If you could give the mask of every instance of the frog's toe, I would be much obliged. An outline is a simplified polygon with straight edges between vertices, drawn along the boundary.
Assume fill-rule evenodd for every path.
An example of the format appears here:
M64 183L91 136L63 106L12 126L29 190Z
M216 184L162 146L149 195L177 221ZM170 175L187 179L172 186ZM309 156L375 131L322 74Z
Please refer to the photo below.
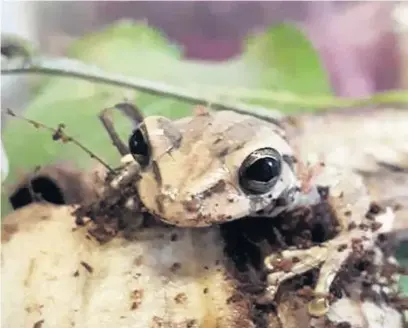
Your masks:
M304 273L319 266L327 258L328 248L323 246L316 246L308 249L292 249L286 250L279 254L274 254L266 257L264 263L266 268L269 273L267 277L267 293L270 298L274 298L279 287L282 283L291 278Z
M325 315L329 309L328 297L330 294L330 288L336 276L350 257L355 256L360 259L365 252L374 248L376 240L375 234L369 228L366 227L357 229L341 234L332 240L326 242L322 245L327 249L326 257L322 263L314 290L314 298L309 304L309 312L311 315L319 317Z
M322 263L314 290L314 295L313 300L309 302L308 307L309 314L313 316L318 317L325 315L329 309L329 302L328 297L330 294L330 288L334 279L340 270L342 266L349 257L352 251L353 244L347 237L349 236L340 236L324 244L327 251L325 260Z

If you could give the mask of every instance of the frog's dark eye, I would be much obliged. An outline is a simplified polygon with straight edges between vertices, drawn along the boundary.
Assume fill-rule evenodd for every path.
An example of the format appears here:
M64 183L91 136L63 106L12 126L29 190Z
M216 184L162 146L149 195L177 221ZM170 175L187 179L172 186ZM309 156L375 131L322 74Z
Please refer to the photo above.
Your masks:
M239 181L241 188L248 192L256 194L260 194L268 192L276 183L281 174L282 166L282 160L280 155L274 148L263 148L255 151L245 158L239 170Z
M141 166L144 166L148 164L150 155L150 149L146 138L143 132L140 128L136 128L133 132L129 139L129 148L130 152L136 160L137 161L138 161Z

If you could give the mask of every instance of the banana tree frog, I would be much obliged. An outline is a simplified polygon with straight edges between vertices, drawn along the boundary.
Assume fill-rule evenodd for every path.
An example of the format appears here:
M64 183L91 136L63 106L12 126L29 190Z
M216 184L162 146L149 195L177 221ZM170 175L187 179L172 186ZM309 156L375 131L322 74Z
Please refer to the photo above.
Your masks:
M128 104L116 105L137 124L126 145L120 141L106 112L102 113L100 117L114 143L123 156L124 168L111 180L110 187L119 189L130 181L135 187L140 201L146 211L167 224L183 227L204 227L249 217L263 216L272 219L282 212L292 210L301 205L313 205L321 200L317 189L328 181L330 185L329 201L336 213L341 231L332 239L307 249L288 249L279 254L271 254L264 259L264 265L268 272L266 294L272 301L280 284L289 278L320 267L313 300L309 304L309 312L316 316L324 315L329 309L328 295L331 284L345 262L356 248L357 240L361 250L373 249L378 235L385 229L372 228L372 223L365 216L369 206L369 199L362 180L354 174L328 167L308 180L308 188L303 188L304 178L298 168L296 156L285 135L284 129L276 122L228 110L211 112L199 107L193 116L174 121L160 116L145 117L134 107ZM297 258L289 272L278 270L277 261ZM383 221L392 220L392 213L386 212L383 216Z

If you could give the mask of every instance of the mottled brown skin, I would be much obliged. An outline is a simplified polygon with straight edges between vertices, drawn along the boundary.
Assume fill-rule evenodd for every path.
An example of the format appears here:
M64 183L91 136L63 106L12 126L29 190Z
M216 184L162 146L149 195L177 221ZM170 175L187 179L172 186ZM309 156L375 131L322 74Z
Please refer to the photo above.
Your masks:
M273 205L275 200L282 196L286 191L297 187L297 180L292 165L284 160L282 174L278 182L268 191L259 195L247 193L240 187L238 179L238 170L245 158L253 151L265 147L271 147L277 150L285 159L293 157L292 150L283 137L283 131L277 126L251 116L243 115L228 111L222 111L211 113L203 113L174 122L162 117L147 117L144 121L152 152L151 164L140 171L140 178L137 182L137 187L142 202L149 211L167 223L187 227L201 227L242 218L250 215L254 216L259 211L265 210L264 216L274 210Z
M321 266L314 292L315 296L309 307L309 313L315 316L323 316L329 309L328 298L330 287L336 275L354 250L353 242L360 239L362 252L372 249L379 234L390 230L389 224L383 229L347 229L353 221L357 227L365 226L365 214L369 207L369 196L361 178L348 169L343 170L333 166L324 166L317 170L304 181L304 174L295 172L294 151L287 141L281 127L268 121L230 111L209 112L200 110L194 116L175 121L156 116L147 117L140 123L140 128L149 147L149 161L139 163L140 169L134 183L141 201L147 211L168 224L183 227L204 227L252 216L274 217L283 211L292 210L301 205L311 205L321 200L317 190L318 186L330 187L328 198L337 215L341 231L335 238L308 249L285 250L282 254L272 254L265 258L265 266L268 272L268 285L265 299L273 300L280 284L292 277ZM261 193L252 194L240 186L239 169L250 153L266 147L272 148L280 154L282 169L277 183ZM292 257L299 259L289 270L283 270L273 263L291 261ZM392 222L394 217L392 212L387 211L380 219ZM139 157L135 156L136 163L130 157L125 161L135 166ZM289 197L288 190L296 192Z

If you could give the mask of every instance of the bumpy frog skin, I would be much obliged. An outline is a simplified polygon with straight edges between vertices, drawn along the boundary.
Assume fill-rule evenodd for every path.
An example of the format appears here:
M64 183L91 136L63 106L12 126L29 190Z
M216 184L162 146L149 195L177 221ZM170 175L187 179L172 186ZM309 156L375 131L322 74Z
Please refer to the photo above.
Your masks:
M297 181L291 161L293 157L292 150L282 136L278 127L256 118L227 111L205 113L174 122L162 117L147 117L144 122L145 134L149 141L150 151L150 163L141 172L137 187L141 201L150 212L169 224L188 227L200 227L238 219L250 215L276 215L283 207L275 207L276 200L280 198L287 206L297 189ZM281 166L281 172L273 183L261 193L255 193L250 190L245 190L240 183L240 170L245 158L259 154L262 161L264 156L274 155ZM271 150L258 151L269 147Z
M393 214L391 210L378 216L379 220L388 224L383 229L373 228L373 221L368 222L364 216L369 206L369 198L361 178L353 173L329 168L312 178L307 192L302 189L293 164L294 158L293 150L287 142L282 128L268 121L230 111L209 112L201 110L193 116L174 121L162 117L152 116L141 119L141 115L135 115L139 120L138 127L129 139L130 154L123 158L124 168L110 185L118 189L124 181L134 181L141 202L146 210L161 220L173 225L185 227L203 227L251 216L261 215L272 219L281 211L294 208L300 204L312 204L319 200L317 186L330 186L329 200L338 218L341 231L335 238L308 249L290 249L266 257L264 261L268 273L265 300L273 300L280 284L290 278L320 266L320 273L315 286L315 298L309 303L309 313L315 316L325 315L329 308L328 298L330 287L336 275L355 248L357 241L362 251L375 248L376 236L392 226ZM280 270L279 262L294 259L290 272ZM349 229L351 221L356 228ZM255 181L262 178L264 182ZM254 170L248 170L253 165Z

